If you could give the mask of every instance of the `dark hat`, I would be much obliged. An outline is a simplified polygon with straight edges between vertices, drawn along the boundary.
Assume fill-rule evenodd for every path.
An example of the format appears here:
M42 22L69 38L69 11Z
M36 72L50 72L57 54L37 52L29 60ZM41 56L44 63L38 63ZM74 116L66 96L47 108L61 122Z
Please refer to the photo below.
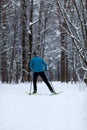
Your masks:
M39 53L36 49L33 53L33 55L39 55Z
M37 55L37 51L35 50L33 53L33 55Z

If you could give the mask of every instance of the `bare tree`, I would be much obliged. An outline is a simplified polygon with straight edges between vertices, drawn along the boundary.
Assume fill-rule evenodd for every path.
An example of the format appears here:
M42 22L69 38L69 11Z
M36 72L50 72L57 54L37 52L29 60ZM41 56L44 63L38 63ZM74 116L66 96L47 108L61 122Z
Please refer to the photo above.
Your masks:
M63 30L67 28L66 22L62 19L64 18L58 16L59 20L59 24L61 25L60 28L60 35L61 39L60 37L61 41L60 39L61 43L61 81L64 82L64 81L68 82L68 55L67 51L64 50L67 50L68 43L67 38L67 34L65 30ZM69 1L68 4L66 0L63 1L65 2L62 3L64 7L67 11L68 12L69 8L68 10L69 5ZM58 2L57 4L58 8L57 9L58 14L60 12L61 13L59 9L60 9L59 4L58 6Z
M0 38L1 40L0 44L1 56L0 54L1 58L1 64L0 62L1 66L1 76L2 82L8 82L8 72L7 68L8 70L7 65L7 52L5 50L7 49L6 40L7 30L8 28L7 23L7 19L6 8L3 7L7 4L7 1L3 0L1 0L0 3L1 8L0 9L0 16L1 14L0 19L0 31L1 35Z
M29 34L28 32L29 36L28 34L29 40L29 46L28 59L28 81L31 81L31 77L32 79L31 75L31 71L29 66L31 58L32 58L32 53L33 39L33 27L31 26L33 26L32 22L33 24L33 0L29 1L29 8L30 6L29 11L29 15L30 13L29 20Z
M18 13L17 12L16 6L14 5L14 13L15 15L14 16L13 28L14 30L13 31L14 31L14 35L13 35L13 42L12 45L14 46L12 47L11 60L10 59L9 80L10 80L10 83L13 81L13 82L16 82L15 70L16 71L16 56L17 54L15 53L16 52L16 43L17 43L17 31L18 31L18 15L17 15ZM17 73L17 72L16 73ZM17 75L18 75L18 74Z
M69 1L73 3L74 4L72 4L75 11L75 14L73 14L77 16L75 18L72 22L71 16L70 18L69 15L67 13L67 9L63 6L62 1L58 0L56 0L58 8L59 8L61 16L64 21L66 25L66 28L61 25L60 25L63 29L71 38L75 47L77 50L83 62L82 66L85 66L83 65L87 66L86 52L85 49L86 49L85 47L87 43L86 32L86 24L85 22L87 18L86 17L86 12L83 13L84 7L83 9L83 5L85 5L84 1L80 1L80 2L73 0ZM75 22L76 20L76 24ZM84 54L83 52L84 50Z
M26 62L27 64L26 53L26 26L27 20L27 16L26 12L27 14L26 10L27 12L26 7L26 0L21 0L21 11L22 15L21 13L22 18L21 16L22 31L22 82L28 81L27 80L27 76L25 71L23 71L27 69Z

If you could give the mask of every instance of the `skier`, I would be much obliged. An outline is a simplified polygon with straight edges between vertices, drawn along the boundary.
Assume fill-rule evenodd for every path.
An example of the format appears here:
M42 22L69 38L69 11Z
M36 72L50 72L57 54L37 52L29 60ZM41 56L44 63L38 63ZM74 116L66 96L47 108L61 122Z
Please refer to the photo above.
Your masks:
M30 64L30 68L32 72L33 70L33 84L34 88L32 89L34 89L33 94L37 93L37 80L38 76L40 76L46 84L51 92L51 93L56 94L56 93L52 87L51 86L47 79L46 74L45 76L45 71L47 71L47 64L39 55L38 57L38 53L35 51L34 50L33 56L35 56L31 59Z

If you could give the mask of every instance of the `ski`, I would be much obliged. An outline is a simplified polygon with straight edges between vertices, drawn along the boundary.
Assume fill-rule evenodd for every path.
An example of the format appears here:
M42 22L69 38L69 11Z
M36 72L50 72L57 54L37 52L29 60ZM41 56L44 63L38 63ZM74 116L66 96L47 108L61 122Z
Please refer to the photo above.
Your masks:
M60 92L50 94L50 96L54 96L62 93L62 91L58 91Z
M55 96L62 93L62 91L56 92L58 93L47 94L35 93L36 94L30 93L26 91L26 94L36 96L41 96L45 95L50 96Z
M37 93L33 94L35 93L30 93L26 91L26 94L31 95L43 95L39 93Z

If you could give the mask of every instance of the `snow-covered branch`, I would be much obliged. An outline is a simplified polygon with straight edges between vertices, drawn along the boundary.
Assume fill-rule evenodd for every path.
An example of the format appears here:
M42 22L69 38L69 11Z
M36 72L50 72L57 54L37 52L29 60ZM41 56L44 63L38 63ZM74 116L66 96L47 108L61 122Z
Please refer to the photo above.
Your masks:
M6 49L4 49L4 50L0 52L0 55L4 53L5 52L6 52L14 47L10 47Z

